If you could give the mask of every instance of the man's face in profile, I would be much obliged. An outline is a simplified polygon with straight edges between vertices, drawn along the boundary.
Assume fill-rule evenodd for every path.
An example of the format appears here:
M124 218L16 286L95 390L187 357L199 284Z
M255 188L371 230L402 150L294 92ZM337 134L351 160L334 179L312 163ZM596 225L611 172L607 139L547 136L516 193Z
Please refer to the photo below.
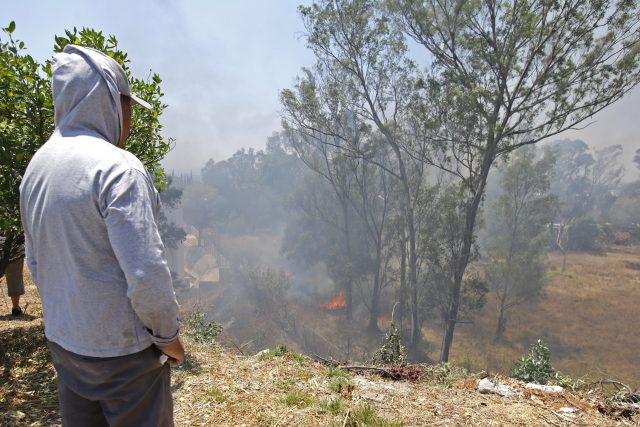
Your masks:
M120 148L124 148L125 142L128 137L130 133L131 124L132 108L132 101L130 97L120 94L120 101L122 110L123 124L122 134L121 135L120 140L117 146Z

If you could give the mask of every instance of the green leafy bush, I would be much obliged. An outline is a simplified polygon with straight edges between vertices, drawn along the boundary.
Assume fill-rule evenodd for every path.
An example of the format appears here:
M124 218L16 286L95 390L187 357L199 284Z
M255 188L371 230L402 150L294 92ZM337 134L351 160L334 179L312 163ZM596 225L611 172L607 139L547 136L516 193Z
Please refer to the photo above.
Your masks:
M222 330L222 326L215 322L206 322L204 314L199 312L195 312L187 319L187 329L186 334L194 343L214 347L219 346L215 340Z
M259 358L261 360L265 360L270 359L276 357L281 357L289 353L289 351L287 347L283 345L280 345L276 347L268 350L268 351L260 353Z
M511 377L526 382L530 382L540 384L546 384L550 378L554 375L554 370L551 364L551 354L549 348L542 340L539 340L530 347L528 354L517 361L511 373Z
M388 332L382 345L374 354L372 358L372 363L376 365L383 365L402 366L406 365L407 360L407 356L405 348L401 343L400 334L398 330L393 323L392 323Z

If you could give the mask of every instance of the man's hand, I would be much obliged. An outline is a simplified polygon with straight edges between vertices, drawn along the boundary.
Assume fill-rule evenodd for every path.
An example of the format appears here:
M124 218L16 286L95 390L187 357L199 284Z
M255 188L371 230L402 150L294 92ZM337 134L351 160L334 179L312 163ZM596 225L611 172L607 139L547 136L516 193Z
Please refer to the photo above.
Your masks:
M163 345L162 346L158 345L157 346L163 353L169 357L168 362L172 365L177 365L181 364L184 360L185 354L184 348L181 341L179 337L176 340L169 344Z

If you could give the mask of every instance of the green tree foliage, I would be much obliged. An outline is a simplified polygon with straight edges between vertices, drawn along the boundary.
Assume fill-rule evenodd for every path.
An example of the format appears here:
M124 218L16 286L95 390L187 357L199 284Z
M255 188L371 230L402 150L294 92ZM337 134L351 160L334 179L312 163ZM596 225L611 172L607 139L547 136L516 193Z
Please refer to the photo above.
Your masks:
M219 232L229 234L244 234L281 228L286 221L288 213L285 207L287 200L294 188L292 184L298 180L302 173L302 165L286 146L282 135L275 134L268 139L266 150L240 149L231 158L220 162L209 160L202 170L202 188L195 190L199 195L190 196L191 189L187 187L185 197L185 208L188 212L188 220L197 227L208 226L216 226ZM200 212L203 208L208 212ZM203 206L204 197L206 201Z
M347 280L355 281L365 278L370 269L367 235L362 223L358 221L355 213L347 201L343 206L330 183L315 174L309 174L300 182L290 200L289 205L292 215L286 227L281 250L287 257L298 264L311 266L323 262L332 281L342 288ZM344 244L348 238L348 245Z
M587 144L581 140L562 140L553 142L544 148L557 158L550 191L558 196L560 207L554 220L554 228L557 247L565 254L565 250L592 251L597 250L601 234L598 222L608 220L609 212L616 200L620 182L625 172L619 161L624 151L620 145L614 145L595 150L593 154Z
M167 185L163 188L160 194L163 208L160 212L158 220L158 228L164 244L167 248L176 249L180 243L184 241L186 237L186 232L172 221L170 219L167 214L167 210L175 209L180 203L182 196L182 190L175 187L170 177L167 181Z
M586 216L578 218L573 222L568 234L567 248L570 250L587 252L592 251L597 251L600 247L600 241L603 236L597 223L593 218Z
M47 139L53 130L53 110L50 83L45 72L45 67L28 54L22 41L14 39L13 35L16 25L12 21L8 27L2 29L0 36L0 209L0 233L6 237L1 251L0 274L3 272L8 261L19 253L23 241L19 210L19 187L22 176L33 154Z
M501 184L501 193L495 202L491 204L487 212L487 263L485 267L485 275L498 301L498 316L495 339L500 340L505 332L509 310L532 301L540 296L546 281L546 249L550 224L553 220L557 205L557 198L550 194L550 181L553 170L554 158L548 151L543 158L536 159L536 151L530 146L516 153L500 172Z
M477 222L489 173L496 159L520 147L538 142L574 127L617 100L634 87L640 79L638 30L640 15L637 2L584 2L577 0L566 2L456 2L393 0L384 2L372 0L322 0L300 9L309 46L318 60L313 69L306 70L295 89L281 92L286 124L310 136L319 133L350 156L359 156L375 164L367 150L368 146L354 146L340 124L343 113L354 113L361 123L357 128L377 127L393 154L394 164L390 171L401 182L399 199L408 245L408 265L412 318L411 345L416 345L418 337L418 237L416 215L418 191L415 187L424 181L411 173L425 167L408 167L412 163L434 166L450 174L461 186L464 225L454 267L445 332L440 360L447 362L460 307L463 280L467 266L472 259ZM420 62L428 65L419 73L406 48L405 37L411 37L426 52Z
M631 238L636 240L640 238L640 180L636 180L620 186L620 190L615 200L611 205L607 213L607 218L614 228L620 231L619 238L614 239L620 243L628 243ZM635 153L633 160L636 166L640 168L640 148Z
M522 146L535 143L572 128L619 99L640 81L639 6L637 2L585 2L578 0L563 2L519 2L505 1L454 2L397 0L388 2L403 31L425 49L429 66L417 84L417 103L414 129L415 136L428 139L435 149L427 161L461 179L467 190L465 239L457 265L441 361L447 361L456 324L462 280L470 258L477 218L490 169L497 158Z
M458 183L443 183L441 188L433 187L424 192L421 198L432 199L431 203L423 203L421 215L425 219L421 222L419 246L421 255L427 266L421 272L421 276L425 282L424 291L420 299L420 307L426 315L434 317L445 327L452 296L450 291L455 281L455 265L459 257L463 242L465 221L465 208L462 189ZM463 281L460 296L459 318L464 322L471 322L475 314L483 308L488 290L487 284L478 275L471 275ZM475 261L479 256L478 246L474 244L471 258Z
M0 36L0 201L0 231L7 237L3 245L3 261L14 255L22 242L22 230L19 213L19 186L22 174L34 153L49 137L53 130L53 103L50 84L50 61L41 63L26 53L24 42L14 39L15 22L11 22ZM157 187L162 188L166 182L164 174L159 162L170 149L174 140L164 138L161 134L162 126L158 120L166 106L162 103L161 78L156 74L150 73L150 79L144 80L133 76L128 68L129 60L127 54L119 48L116 38L112 35L105 37L100 31L84 28L79 31L74 27L73 31L65 31L65 36L56 36L54 51L59 53L68 42L98 49L117 60L124 68L130 81L132 91L148 101L153 107L152 111L134 107L131 134L127 142L127 149L136 155L154 175Z
M640 197L631 195L623 195L616 200L612 206L609 213L609 219L614 226L624 232L629 233L629 237L635 239L640 238ZM622 238L621 243L627 242L630 240ZM640 186L638 182L628 185Z
M418 307L419 290L418 275L419 263L417 223L420 219L416 212L416 200L424 183L421 175L424 170L421 159L426 155L424 142L415 138L404 138L402 128L410 112L409 107L412 95L414 64L405 58L407 48L403 35L394 29L385 10L381 10L379 1L321 1L299 8L305 26L308 45L316 56L317 62L312 69L305 69L294 90L282 90L281 98L285 111L284 123L286 127L336 148L348 157L358 157L385 170L398 181L397 201L401 222L399 236L406 248L403 265L406 270L407 294L410 300L409 307L411 322L410 350L416 350L421 338ZM374 133L368 131L375 128L388 149L387 162L381 162L375 155ZM359 138L357 134L369 132L371 138Z

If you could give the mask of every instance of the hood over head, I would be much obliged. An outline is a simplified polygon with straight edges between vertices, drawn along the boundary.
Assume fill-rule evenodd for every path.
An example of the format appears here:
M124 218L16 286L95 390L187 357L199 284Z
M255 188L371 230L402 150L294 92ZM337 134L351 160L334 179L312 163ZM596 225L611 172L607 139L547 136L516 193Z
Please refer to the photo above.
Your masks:
M66 45L62 52L55 55L52 64L52 87L55 111L54 118L56 129L63 135L71 135L80 134L88 130L96 132L113 145L118 145L123 128L123 122L120 95L131 96L127 77L122 67L112 58L97 50L75 45Z

